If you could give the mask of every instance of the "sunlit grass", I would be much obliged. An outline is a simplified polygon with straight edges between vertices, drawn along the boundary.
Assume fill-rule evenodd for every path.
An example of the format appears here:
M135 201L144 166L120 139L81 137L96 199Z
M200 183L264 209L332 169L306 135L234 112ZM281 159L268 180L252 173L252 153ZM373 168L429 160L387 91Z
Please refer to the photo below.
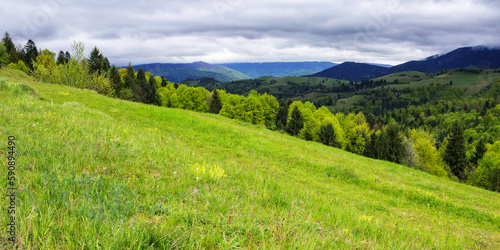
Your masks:
M380 249L498 249L500 245L500 209L499 194L449 181L398 165L366 158L312 142L308 142L252 125L215 115L163 108L107 98L93 92L57 85L36 83L18 84L29 79L19 76L10 81L0 81L0 151L5 152L8 135L15 135L18 146L18 229L19 247L29 249L100 249L144 248L227 249L232 247L274 249L352 249L357 248ZM0 69L0 78L11 78L12 70ZM1 245L7 246L6 235L1 234ZM7 222L6 215L1 215L2 228ZM1 208L6 207L7 199L2 199ZM6 162L4 153L0 155L1 162Z

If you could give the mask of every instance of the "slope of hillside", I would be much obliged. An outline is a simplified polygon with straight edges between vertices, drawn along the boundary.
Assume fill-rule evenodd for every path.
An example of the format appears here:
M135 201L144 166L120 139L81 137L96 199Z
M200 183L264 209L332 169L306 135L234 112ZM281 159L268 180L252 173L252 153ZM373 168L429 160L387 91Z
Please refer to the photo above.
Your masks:
M61 249L94 248L112 249L173 248L191 249L210 248L268 248L331 249L335 248L468 249L472 248L495 249L500 248L500 194L456 183L398 165L366 158L315 143L301 140L256 126L231 120L220 116L151 106L104 97L91 91L43 83L16 83L2 79L0 83L0 137L3 141L1 162L7 162L7 137L15 135L17 171L17 243L20 248ZM0 76L21 82L30 80L2 67ZM8 243L3 233L0 243L4 248ZM7 216L1 216L1 225L7 225ZM2 206L7 207L7 199L3 199Z
M236 70L245 74L253 78L258 78L264 76L284 77L285 76L299 76L312 74L337 65L337 64L329 62L269 62L265 63L236 63L218 64L235 70Z
M187 79L199 79L205 77L213 78L221 82L226 82L244 79L249 79L250 77L240 72L226 67L213 65L203 62L193 62L195 63L183 64L158 63L139 65L133 65L134 69L137 70L141 67L146 71L150 72L154 75L158 75L163 76L172 82L177 82L179 83Z

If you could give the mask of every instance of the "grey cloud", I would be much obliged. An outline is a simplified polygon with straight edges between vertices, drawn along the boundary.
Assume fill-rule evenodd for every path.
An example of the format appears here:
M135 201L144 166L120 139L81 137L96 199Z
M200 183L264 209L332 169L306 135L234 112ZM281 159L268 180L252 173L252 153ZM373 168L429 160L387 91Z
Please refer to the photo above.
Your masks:
M187 62L201 60L213 62L330 60L336 62L347 61L357 61L383 63L397 63L451 50L458 47L482 44L492 46L500 44L500 17L500 4L496 1L483 0L477 1L466 0L432 1L393 0L389 1L305 0L301 1L225 0L164 1L154 0L138 2L134 1L98 1L48 0L35 4L26 0L2 3L2 9L18 10L4 13L0 16L0 27L10 33L16 41L23 43L30 38L34 39L38 46L56 51L69 50L72 40L84 41L87 45L87 54L92 46L96 46L115 64L162 62ZM30 25L36 29L32 37L27 37L26 30Z

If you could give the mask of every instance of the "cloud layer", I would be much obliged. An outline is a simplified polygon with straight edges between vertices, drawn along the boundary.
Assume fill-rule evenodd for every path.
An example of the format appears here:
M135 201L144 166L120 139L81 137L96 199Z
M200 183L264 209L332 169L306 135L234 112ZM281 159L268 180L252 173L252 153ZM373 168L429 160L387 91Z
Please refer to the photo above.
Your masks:
M233 62L308 61L330 61L337 62L350 61L395 64L444 52L463 46L485 45L500 46L500 5L499 1L441 0L383 0L368 1L326 0L275 1L251 0L197 0L185 1L177 0L161 1L157 0L141 1L103 1L47 0L36 3L26 0L4 2L0 11L0 30L8 31L16 42L25 44L28 39L33 39L38 47L55 51L70 50L70 45L74 40L85 42L87 55L92 47L97 46L113 64L120 65L159 62L181 62L204 61L212 63Z

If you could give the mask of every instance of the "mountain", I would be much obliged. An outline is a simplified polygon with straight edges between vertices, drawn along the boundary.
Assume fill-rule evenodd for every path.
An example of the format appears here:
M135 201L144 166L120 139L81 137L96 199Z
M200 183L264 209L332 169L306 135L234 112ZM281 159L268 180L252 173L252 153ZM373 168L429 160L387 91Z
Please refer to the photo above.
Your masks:
M312 74L337 65L337 64L329 62L268 62L264 63L236 63L218 64L218 65L233 69L243 73L253 78L257 78L263 76L273 76L277 77L290 76L300 76L305 75Z
M338 65L308 76L315 77L323 77L348 80L353 81L359 81L367 79L375 78L398 72L407 71L417 71L425 73L430 72L435 73L445 69L470 68L474 68L493 69L500 68L500 49L496 48L489 48L480 46L468 47L460 48L443 55L435 55L422 60L411 61L395 66L389 68L365 63L355 63L349 62Z
M172 82L181 82L187 79L198 79L206 77L213 78L221 82L227 82L231 81L252 78L244 74L235 70L219 65L214 65L204 62L196 62L192 63L182 64L158 63L136 65L133 66L136 71L141 67L146 71L156 75L163 76Z

